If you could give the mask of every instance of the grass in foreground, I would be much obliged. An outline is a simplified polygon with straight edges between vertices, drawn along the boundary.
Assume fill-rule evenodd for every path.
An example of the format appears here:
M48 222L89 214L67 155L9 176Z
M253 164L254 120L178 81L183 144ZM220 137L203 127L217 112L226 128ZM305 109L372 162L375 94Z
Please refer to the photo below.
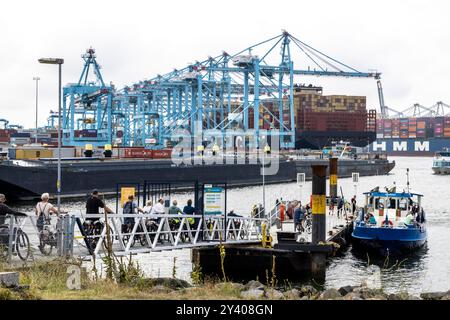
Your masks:
M154 279L145 278L137 265L130 263L119 266L115 272L115 280L99 276L90 276L84 268L80 268L81 290L68 290L67 282L70 275L67 271L69 266L73 265L80 266L79 262L68 262L56 260L51 262L37 263L17 269L11 270L4 264L0 264L0 271L20 271L20 285L26 287L21 290L12 290L0 287L0 300L11 299L35 299L66 300L75 299L79 300L102 299L215 299L240 299L239 290L228 284L217 286L213 281L208 281L198 287L180 288L171 288L171 280L176 283L176 279L168 279L168 285L161 285Z

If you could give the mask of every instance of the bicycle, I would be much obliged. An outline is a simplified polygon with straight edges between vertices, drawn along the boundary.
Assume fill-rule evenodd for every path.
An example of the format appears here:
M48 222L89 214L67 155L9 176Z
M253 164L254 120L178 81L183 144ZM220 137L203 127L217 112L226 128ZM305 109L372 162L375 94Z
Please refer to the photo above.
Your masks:
M22 261L27 261L31 253L31 247L28 235L19 227L15 226L13 229L13 237L11 245L12 245L12 254L17 254ZM9 225L3 224L5 225L0 225L0 245L4 246L8 251L9 245L10 229ZM18 216L14 215L14 221L16 225L19 225L19 221ZM6 216L10 218L12 216Z
M97 245L100 240L103 230L105 226L100 220L92 220L92 218L89 218L84 221L83 225L86 235L86 241L89 245L90 249L93 251L96 249ZM106 238L105 238L102 243L104 251L108 249L108 242ZM110 227L110 243L112 244L115 236Z
M148 232L148 235L152 244L156 235L156 231L157 233L159 225L156 220L157 219L146 219L145 221L145 225ZM148 245L146 235L142 234L138 236L141 246L146 246ZM137 230L139 231L137 232L143 232L143 228L139 225Z
M308 213L302 221L302 227L306 233L311 234L312 232L312 215Z
M301 221L301 222L296 224L295 228L295 232L296 231L300 233L306 232L307 234L311 234L312 232L312 216L309 214L307 214Z
M44 222L43 228L39 233L39 249L41 253L47 256L51 255L53 248L53 247L57 248L57 240L56 236L57 232L55 232L54 228L51 224L51 219L45 219L45 224Z
M127 223L122 225L122 233L124 234L122 238L123 241L125 246L127 245L130 240L131 236L130 234L132 233L134 226L134 222L132 223ZM131 240L131 247L135 247L134 246L136 242L136 239L138 236L139 235L135 235ZM137 232L139 232L138 229ZM139 227L138 228L139 230Z
M177 232L180 230L180 226L182 221L181 219L170 218L169 221L169 226L172 233L172 234ZM180 238L183 243L187 242L189 239L187 232L188 231L186 226L184 224L181 228Z

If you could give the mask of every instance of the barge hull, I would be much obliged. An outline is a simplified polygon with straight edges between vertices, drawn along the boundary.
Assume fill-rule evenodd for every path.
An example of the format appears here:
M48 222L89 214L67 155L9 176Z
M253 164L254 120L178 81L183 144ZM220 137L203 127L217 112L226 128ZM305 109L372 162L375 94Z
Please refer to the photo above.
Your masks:
M173 184L174 189L181 188L192 188L192 183L180 182L181 181L197 181L201 183L226 183L231 187L240 187L262 184L261 165L257 164L230 164L183 166L174 166L170 160L124 161L109 160L97 162L71 162L62 164L61 197L76 197L85 196L95 189L103 193L114 193L118 184L144 183L144 181L164 181ZM0 192L6 195L9 200L31 200L39 197L45 192L55 195L56 191L57 167L56 163L42 163L38 161L29 166L16 165L12 163L4 163L0 165ZM305 173L307 179L312 179L311 164L328 164L328 160L296 160L294 161L280 161L278 172L274 175L265 175L265 182L269 184L297 181L297 173ZM384 160L371 161L367 160L341 160L339 164L339 177L350 177L353 172L359 172L361 176L376 175L383 175L388 173L394 168L395 164Z

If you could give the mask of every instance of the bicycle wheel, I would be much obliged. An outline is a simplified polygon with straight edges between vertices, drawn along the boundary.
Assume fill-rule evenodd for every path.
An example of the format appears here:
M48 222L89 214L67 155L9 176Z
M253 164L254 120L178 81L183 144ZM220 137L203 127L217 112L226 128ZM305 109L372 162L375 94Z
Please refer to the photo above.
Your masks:
M129 234L132 232L132 228L131 228L128 226L124 228L123 233L126 235L123 235L123 241L125 246L127 246L129 242L130 240L131 242L131 247L133 247L134 246L136 241L135 237L133 237Z
M147 240L145 235L139 235L138 238L139 236L139 241L141 245L141 246L145 247L143 246L147 246Z
M47 256L51 255L53 249L52 240L49 236L41 232L39 238L40 243L39 245L39 249L41 253Z
M307 220L303 221L304 223L303 227L306 232L306 233L311 234L312 232L312 220L310 219L305 219Z
M30 244L28 236L26 233L19 229L17 232L16 243L16 250L18 255L21 260L25 261L29 258L30 252Z

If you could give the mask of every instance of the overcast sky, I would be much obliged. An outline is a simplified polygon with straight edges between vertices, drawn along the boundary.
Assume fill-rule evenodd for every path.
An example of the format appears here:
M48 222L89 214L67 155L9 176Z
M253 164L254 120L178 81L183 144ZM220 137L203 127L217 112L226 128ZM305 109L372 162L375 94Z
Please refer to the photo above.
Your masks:
M182 67L191 62L220 54L223 50L233 53L278 34L285 29L304 42L361 71L377 68L382 74L386 105L401 110L418 102L428 107L441 100L450 104L450 3L444 0L410 1L390 0L364 1L360 0L320 1L213 0L187 1L100 0L54 1L49 0L29 1L14 0L0 3L0 117L28 127L34 126L35 94L34 76L40 76L39 125L45 125L50 109L57 110L57 66L37 64L40 57L61 57L65 59L63 70L63 84L77 81L82 69L81 55L90 46L95 47L105 82L112 82L119 87ZM325 94L355 94L368 96L368 107L378 107L376 84L372 79L330 79L313 77L301 79L301 82L323 85ZM294 61L297 66L308 65L306 61Z

